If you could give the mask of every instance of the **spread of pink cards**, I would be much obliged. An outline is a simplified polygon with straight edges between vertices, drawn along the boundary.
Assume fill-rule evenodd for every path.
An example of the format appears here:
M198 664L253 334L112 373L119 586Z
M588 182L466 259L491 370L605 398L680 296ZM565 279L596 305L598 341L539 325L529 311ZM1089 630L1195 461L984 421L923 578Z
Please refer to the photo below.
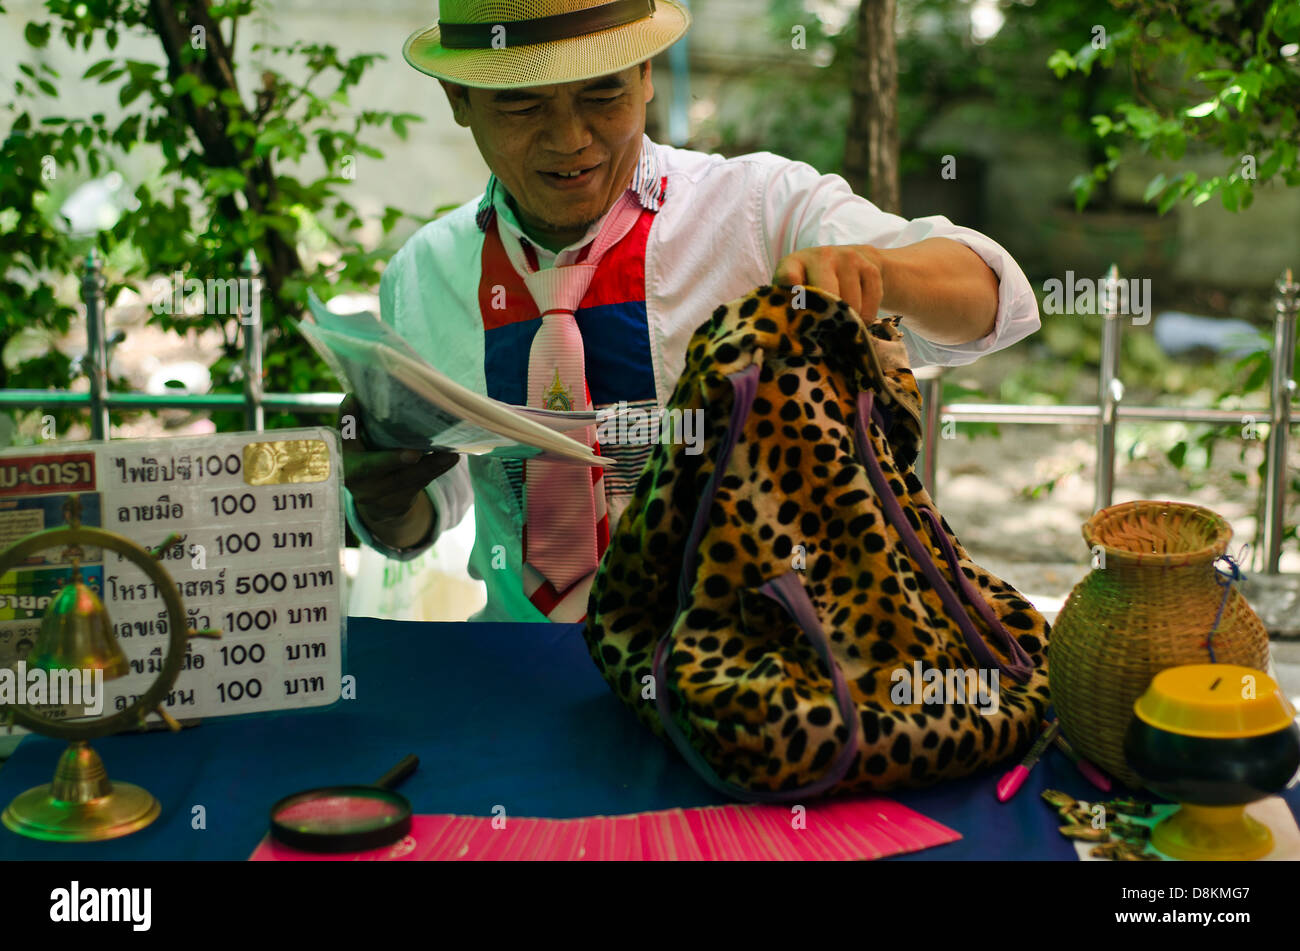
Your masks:
M822 803L800 808L778 805L731 805L562 820L530 818L436 815L414 816L410 834L397 844L361 853L317 854L292 850L267 837L252 854L250 861L311 861L584 860L607 861L646 860L867 860L919 850L960 840L961 834L890 799L872 797Z

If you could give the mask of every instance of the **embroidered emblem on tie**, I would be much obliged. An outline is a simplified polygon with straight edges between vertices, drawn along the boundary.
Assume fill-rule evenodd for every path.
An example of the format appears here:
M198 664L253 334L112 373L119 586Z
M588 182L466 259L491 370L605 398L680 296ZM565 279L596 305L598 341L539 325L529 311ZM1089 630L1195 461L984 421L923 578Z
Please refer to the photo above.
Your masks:
M544 409L570 412L575 408L571 389L565 387L561 381L559 368L556 366L554 379L549 389L545 391L543 398Z

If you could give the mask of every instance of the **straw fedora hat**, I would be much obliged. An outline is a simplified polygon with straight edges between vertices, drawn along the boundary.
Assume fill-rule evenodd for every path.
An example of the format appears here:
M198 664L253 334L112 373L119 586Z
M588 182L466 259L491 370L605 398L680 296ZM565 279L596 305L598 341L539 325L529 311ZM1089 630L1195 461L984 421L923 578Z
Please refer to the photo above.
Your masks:
M404 44L403 55L408 63L425 74L471 87L508 88L574 82L618 72L653 57L679 39L691 24L691 14L676 0L440 0L438 21L412 34Z

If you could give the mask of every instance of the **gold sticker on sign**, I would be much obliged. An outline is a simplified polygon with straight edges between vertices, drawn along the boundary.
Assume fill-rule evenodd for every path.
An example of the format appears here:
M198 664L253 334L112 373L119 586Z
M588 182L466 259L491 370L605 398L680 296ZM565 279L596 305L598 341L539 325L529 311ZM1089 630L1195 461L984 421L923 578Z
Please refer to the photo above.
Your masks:
M243 447L243 471L245 484L256 485L321 482L328 479L330 472L329 446L322 440L284 440L282 441L249 443Z

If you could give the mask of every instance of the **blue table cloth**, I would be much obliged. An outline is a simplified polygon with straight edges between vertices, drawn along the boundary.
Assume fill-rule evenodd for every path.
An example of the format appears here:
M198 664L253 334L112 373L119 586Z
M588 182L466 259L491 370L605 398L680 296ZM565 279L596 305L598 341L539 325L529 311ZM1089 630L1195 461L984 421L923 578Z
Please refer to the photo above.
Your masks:
M270 804L291 792L314 786L372 782L409 752L420 756L420 769L400 787L418 813L490 814L500 804L508 815L562 818L720 804L729 801L706 785L668 748L646 731L609 691L588 655L578 625L410 623L354 618L349 620L347 671L355 677L356 697L322 710L213 719L179 733L132 734L93 741L113 779L142 785L160 799L163 813L151 826L123 839L92 844L50 843L26 839L0 827L0 860L191 859L245 860L266 833ZM1097 797L1064 757L1052 749L1009 805L996 803L993 788L1004 767L926 790L897 792L891 797L962 833L962 841L899 857L903 860L992 859L1075 859L1074 847L1057 833L1054 813L1038 797L1043 787L1058 788L1085 799ZM29 787L48 783L63 743L31 735L0 770L0 805ZM1293 811L1300 811L1300 788L1287 794Z

